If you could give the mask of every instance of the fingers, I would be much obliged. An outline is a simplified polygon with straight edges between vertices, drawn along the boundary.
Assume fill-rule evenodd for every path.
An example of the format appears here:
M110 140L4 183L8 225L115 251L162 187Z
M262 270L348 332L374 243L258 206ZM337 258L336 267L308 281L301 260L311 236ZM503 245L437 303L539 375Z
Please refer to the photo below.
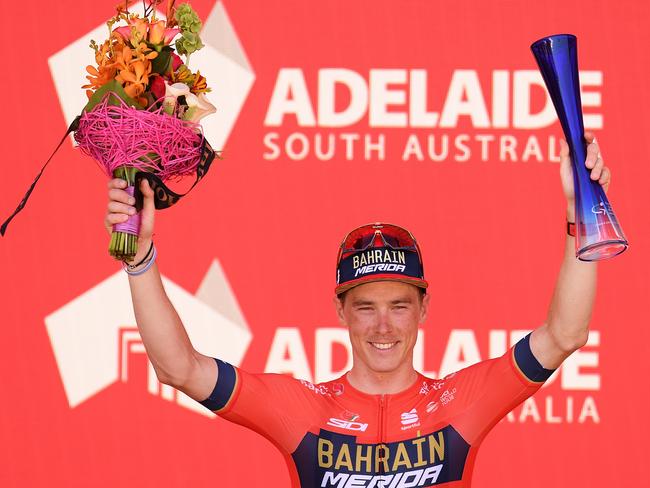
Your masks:
M142 193L144 198L143 203L143 209L147 212L153 212L155 208L154 197L153 199L154 193L149 184L148 180L144 179L141 182L140 189Z
M116 224L123 223L127 221L129 217L129 215L122 213L110 213L106 215L104 223L107 228L110 234L112 226Z
M108 185L109 190L114 188L118 188L122 189L127 187L127 181L123 179L118 178L114 178L114 179L109 180Z
M609 169L610 168L604 167L601 173L601 175L598 181L599 183L607 189L607 188L611 182L611 173Z
M598 145L594 143L590 143L587 147L587 153L586 157L585 164L590 169L595 167L597 160L600 156L600 154Z
M561 158L565 158L569 157L570 150L569 146L565 140L564 139L560 139L560 154L559 154Z
M593 168L590 174L590 178L595 181L600 179L603 173L604 165L603 161L599 156L596 160L595 164L593 164Z
M600 156L599 147L595 142L590 142L587 148L587 154L585 162L585 166L589 169L591 169L590 178L595 181L600 179L603 173L604 165L603 159ZM587 135L592 136L589 140L593 141L593 134L589 133L585 133L585 136L588 141Z
M141 182L140 189L144 197L154 196L153 195L154 193L149 184L148 180L144 177Z
M131 205L135 204L135 199L124 190L127 186L127 182L122 179L117 178L109 181L108 184L109 191L108 192L109 200L119 202L126 204Z
M104 220L104 225L108 233L111 234L113 230L113 226L117 224L124 223L129 219L129 215L124 213L107 213Z
M128 205L124 203L120 203L119 201L109 201L107 208L109 213L121 213L131 215L135 215L136 211L135 207Z
M594 141L595 139L592 133L585 132L585 137L589 143L587 150L587 156L585 162L585 166L591 170L590 175L590 179L599 183L606 191L611 181L611 171L605 165L600 153L598 145Z
M596 138L594 133L590 131L585 131L584 136L588 144L594 143Z
M108 194L109 200L112 201L118 202L129 205L135 205L135 198L130 195L126 191L118 189L111 189Z
M108 181L108 194L109 200L105 217L104 224L110 234L112 231L112 227L116 224L123 223L127 221L129 217L134 215L138 212L135 207L136 199L124 190L127 188L127 182L122 179L116 178ZM140 237L151 237L153 229L153 225L155 209L154 192L145 178L140 183L140 187L143 197L143 208L140 232Z
M124 190L127 186L127 182L123 179L115 178L108 181L108 195L109 201L107 207L107 212L104 221L104 225L109 233L111 233L113 225L126 222L130 216L135 214L136 210L133 206L136 200Z

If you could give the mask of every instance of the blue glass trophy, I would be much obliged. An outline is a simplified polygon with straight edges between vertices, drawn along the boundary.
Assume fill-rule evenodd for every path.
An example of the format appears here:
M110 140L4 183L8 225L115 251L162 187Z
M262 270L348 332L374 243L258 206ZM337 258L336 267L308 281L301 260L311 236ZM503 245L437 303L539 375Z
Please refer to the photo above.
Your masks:
M584 133L577 59L577 40L574 35L561 34L542 38L531 45L531 49L535 57L555 108L570 149L570 156L572 164L575 194L576 236L576 256L582 261L594 261L606 259L620 254L629 246L612 207L601 185L590 178L590 171L585 165L587 144L584 138Z

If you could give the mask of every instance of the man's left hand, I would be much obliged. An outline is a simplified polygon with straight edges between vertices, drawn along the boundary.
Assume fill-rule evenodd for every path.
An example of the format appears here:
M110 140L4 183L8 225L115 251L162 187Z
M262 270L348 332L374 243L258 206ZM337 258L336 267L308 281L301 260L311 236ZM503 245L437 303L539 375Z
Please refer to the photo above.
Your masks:
M604 164L603 160L600 155L599 147L595 141L595 135L591 132L585 131L585 138L588 144L586 161L584 163L586 167L591 170L590 176L593 181L597 180L606 192L611 181L611 171ZM560 163L560 172L564 194L570 207L574 207L575 197L574 184L568 144L563 140L561 140Z

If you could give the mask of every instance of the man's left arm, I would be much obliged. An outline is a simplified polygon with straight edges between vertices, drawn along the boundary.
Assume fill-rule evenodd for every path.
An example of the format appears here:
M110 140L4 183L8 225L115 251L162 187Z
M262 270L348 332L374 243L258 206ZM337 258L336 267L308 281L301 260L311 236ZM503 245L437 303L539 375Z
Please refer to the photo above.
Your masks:
M575 255L575 237L567 235L565 245L564 256L549 309L546 323L533 332L530 339L530 346L533 354L545 369L555 369L573 352L584 345L588 337L588 329L596 293L597 275L597 263L579 261ZM562 184L567 203L567 220L575 223L575 198L573 178L568 145L562 140L560 171ZM589 144L585 166L591 170L591 179L600 183L606 191L611 180L610 170L606 167L599 155L599 150L592 133L586 132L585 137Z

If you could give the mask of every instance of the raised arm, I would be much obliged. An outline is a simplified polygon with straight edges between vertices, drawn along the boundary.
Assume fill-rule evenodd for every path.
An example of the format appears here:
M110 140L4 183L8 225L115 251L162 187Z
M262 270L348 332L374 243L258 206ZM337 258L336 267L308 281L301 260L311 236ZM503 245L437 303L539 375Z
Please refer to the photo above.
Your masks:
M153 365L159 381L172 386L198 401L208 398L215 385L217 376L217 368L214 359L203 355L195 350L177 313L165 292L156 262L152 267L139 276L128 276L137 325L148 356ZM125 222L129 216L135 212L133 198L125 191L126 181L119 179L112 179L108 185L109 202L104 224L110 234L113 224ZM144 204L141 215L141 227L138 239L138 252L133 263L139 263L145 256L151 245L154 223L155 208L152 191L146 179L142 181L141 190L144 196Z
M596 293L597 275L597 262L582 262L575 257L575 237L566 235L564 255L547 317L546 323L532 333L530 341L532 352L544 368L553 369L559 367L563 360L586 343L588 336L588 329ZM575 223L575 197L571 164L568 145L562 140L560 171L562 185L567 201L567 220ZM591 171L591 180L598 181L607 190L612 175L599 156L599 150L592 133L586 132L585 137L589 143L585 164Z

